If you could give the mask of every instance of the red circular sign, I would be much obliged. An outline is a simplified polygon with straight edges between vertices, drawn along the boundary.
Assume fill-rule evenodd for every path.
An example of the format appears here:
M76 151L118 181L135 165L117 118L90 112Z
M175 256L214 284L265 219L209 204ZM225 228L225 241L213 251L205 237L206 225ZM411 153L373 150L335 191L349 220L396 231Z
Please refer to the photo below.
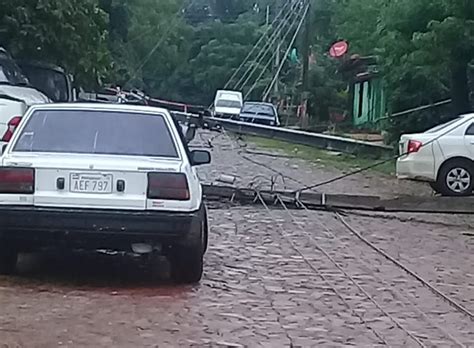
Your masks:
M345 41L340 41L333 44L329 51L330 56L334 58L339 58L343 56L347 53L349 47L347 42Z

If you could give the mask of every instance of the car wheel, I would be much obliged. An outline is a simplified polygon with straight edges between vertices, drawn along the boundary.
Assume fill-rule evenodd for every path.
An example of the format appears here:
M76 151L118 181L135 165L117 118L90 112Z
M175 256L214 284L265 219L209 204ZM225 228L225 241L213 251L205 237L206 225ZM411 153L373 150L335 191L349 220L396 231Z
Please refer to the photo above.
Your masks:
M194 247L185 247L179 246L174 248L173 254L170 259L171 263L171 273L172 277L177 283L190 284L198 283L201 280L203 272L203 249L201 245Z
M203 247L203 253L204 255L207 251L208 247L208 238L209 230L208 219L207 210L204 206L203 213L202 227Z
M8 246L3 245L0 249L0 274L3 275L10 275L15 273L16 269L17 262L18 256L18 252L14 249Z
M170 257L171 275L174 280L178 283L187 284L192 284L197 283L201 280L203 272L203 266L204 262L203 258L207 248L207 233L206 229L207 223L207 215L204 205L201 215L201 219L199 223L199 231L196 237L198 238L193 238L191 243L181 244L173 246Z
M466 160L455 160L448 163L441 168L438 178L437 186L438 186L441 194L448 196L467 196L472 194L474 186L474 168L473 164Z

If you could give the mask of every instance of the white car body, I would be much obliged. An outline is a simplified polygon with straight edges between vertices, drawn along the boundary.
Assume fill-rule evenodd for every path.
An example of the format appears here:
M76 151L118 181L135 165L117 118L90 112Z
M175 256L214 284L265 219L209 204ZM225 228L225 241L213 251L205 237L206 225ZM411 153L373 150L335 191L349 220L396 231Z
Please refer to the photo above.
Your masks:
M1 157L0 176L0 274L10 274L15 271L18 255L22 251L40 251L45 248L67 250L105 250L132 251L138 254L159 253L169 258L172 277L179 282L194 283L201 279L203 271L203 257L207 248L208 233L207 214L203 199L202 188L195 169L196 165L210 163L210 154L206 151L189 151L177 124L167 110L143 106L119 104L50 104L32 106L27 112Z
M400 156L397 161L397 178L404 179L422 181L434 183L438 181L440 171L447 162L455 160L474 163L474 114L468 114L460 117L452 121L434 128L423 133L417 134L402 135L399 145ZM412 149L408 149L411 141Z
M52 104L41 106L34 106L29 109L6 149L1 159L1 167L12 167L21 166L35 169L35 191L33 195L0 195L0 205L31 205L37 207L61 207L139 210L192 212L198 210L202 202L202 189L195 168L189 163L184 146L174 125L171 116L167 110L148 107L104 104ZM19 138L31 115L40 110L82 110L123 111L133 113L148 114L152 117L157 114L163 117L169 129L179 156L173 159L165 158L130 156L97 155L91 154L20 152L14 151L15 145ZM149 172L184 173L187 177L190 193L190 199L185 201L151 199L147 198L147 176ZM114 179L119 178L126 181L127 189L126 194L114 191L108 194L98 193L80 193L57 191L55 178L59 176L65 178L65 187L69 188L73 184L71 181L74 175L89 175L93 176L110 175Z
M23 117L28 108L34 105L40 104L51 103L50 99L45 95L34 88L28 87L18 86L0 85L0 143L5 144L3 137L9 129L9 123L16 117Z
M28 81L21 70L13 59L6 50L0 47L0 139L1 145L10 140L15 128L17 127L26 111L30 106L38 104L51 103L50 99L45 95L36 89L28 85Z
M241 92L236 91L218 90L214 102L214 116L228 118L237 118L240 114L241 109L243 105L243 97Z

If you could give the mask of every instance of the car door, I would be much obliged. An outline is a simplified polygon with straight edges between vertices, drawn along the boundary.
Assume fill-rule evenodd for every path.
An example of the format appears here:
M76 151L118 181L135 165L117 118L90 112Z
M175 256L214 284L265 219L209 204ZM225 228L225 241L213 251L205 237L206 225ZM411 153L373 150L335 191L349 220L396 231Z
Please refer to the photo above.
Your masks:
M465 142L465 146L467 147L467 151L470 155L470 157L473 161L474 159L474 120L467 128L465 134L464 140Z

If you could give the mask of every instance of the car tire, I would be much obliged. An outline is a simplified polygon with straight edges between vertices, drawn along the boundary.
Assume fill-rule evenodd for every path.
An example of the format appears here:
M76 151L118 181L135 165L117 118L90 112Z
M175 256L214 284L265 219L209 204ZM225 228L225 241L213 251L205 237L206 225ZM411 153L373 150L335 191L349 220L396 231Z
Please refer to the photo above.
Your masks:
M441 194L445 196L468 196L472 194L474 187L474 164L466 160L459 159L448 162L441 167L436 185L437 185Z
M203 211L202 230L203 228L202 234L203 232L203 255L205 255L208 249L208 239L209 231L208 216L206 207L204 205Z
M170 260L171 262L171 274L174 281L181 284L192 284L197 283L201 280L203 272L203 249L201 245L194 247L188 247L179 246L174 248L173 254Z
M16 272L16 268L18 257L18 252L14 249L8 246L4 245L0 247L0 275L10 275L15 273Z
M181 284L194 284L199 282L202 278L204 262L204 255L207 249L207 232L206 228L207 224L207 215L205 207L203 206L201 211L199 223L195 225L200 229L191 240L184 244L180 244L173 246L170 257L171 275L174 281Z

